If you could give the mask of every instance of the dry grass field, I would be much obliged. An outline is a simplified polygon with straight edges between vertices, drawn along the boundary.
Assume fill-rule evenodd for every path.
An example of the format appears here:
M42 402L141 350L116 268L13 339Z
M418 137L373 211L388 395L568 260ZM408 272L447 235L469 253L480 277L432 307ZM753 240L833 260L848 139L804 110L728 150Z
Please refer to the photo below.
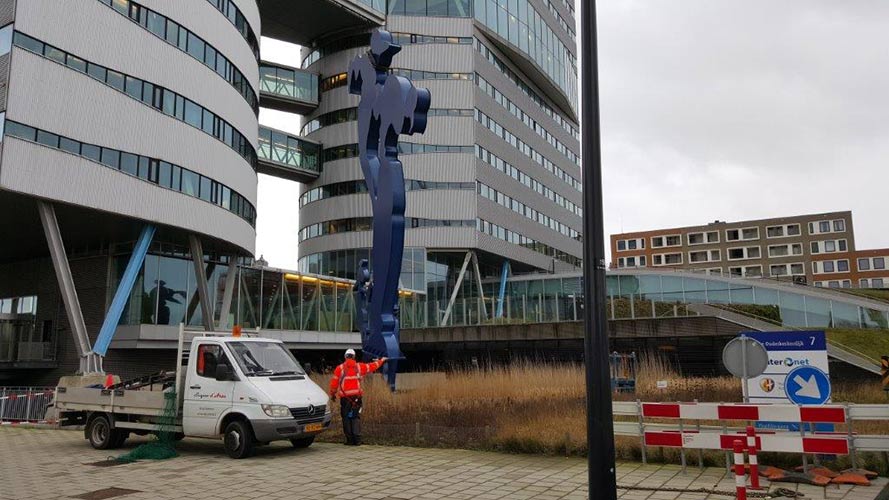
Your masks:
M544 364L529 361L510 365L446 373L408 374L403 378L405 389L391 394L381 377L370 377L364 382L365 404L362 419L366 443L448 447L560 455L586 455L584 374L582 365ZM682 377L667 363L658 357L644 356L640 359L636 395L615 395L615 400L670 401L694 401L736 402L741 400L740 381L727 377ZM888 400L876 379L854 384L838 384L834 386L834 402L880 403ZM620 459L637 460L642 456L638 438L617 437L617 454ZM678 451L649 449L648 459L678 463ZM889 422L878 422L868 425L858 425L855 430L862 433L889 433ZM321 436L323 441L338 441L342 439L338 414L330 430ZM704 457L706 464L717 465L724 463L724 454L708 452ZM868 457L867 462L870 467L885 468L880 457ZM793 457L765 457L776 464ZM657 389L658 380L668 380L668 389ZM325 387L329 379L319 376L315 379ZM697 453L689 458L690 463L696 463Z

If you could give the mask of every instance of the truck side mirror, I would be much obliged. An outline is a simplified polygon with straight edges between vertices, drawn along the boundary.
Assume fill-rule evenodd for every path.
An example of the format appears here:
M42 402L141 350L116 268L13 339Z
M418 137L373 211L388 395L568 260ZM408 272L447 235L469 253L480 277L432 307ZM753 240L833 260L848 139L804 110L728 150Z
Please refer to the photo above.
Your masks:
M232 371L229 365L225 363L221 363L216 366L215 375L215 379L218 381L227 381L232 380Z

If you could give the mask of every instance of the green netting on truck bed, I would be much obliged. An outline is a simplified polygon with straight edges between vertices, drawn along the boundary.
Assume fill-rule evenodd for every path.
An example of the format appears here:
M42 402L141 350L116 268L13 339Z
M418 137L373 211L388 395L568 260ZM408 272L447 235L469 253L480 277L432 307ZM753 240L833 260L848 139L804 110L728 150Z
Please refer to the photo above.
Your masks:
M129 463L139 460L160 460L173 458L178 456L173 444L176 440L175 423L177 410L176 405L177 398L175 391L164 393L165 401L164 410L158 421L159 429L151 441L138 446L128 453L118 456L117 461Z

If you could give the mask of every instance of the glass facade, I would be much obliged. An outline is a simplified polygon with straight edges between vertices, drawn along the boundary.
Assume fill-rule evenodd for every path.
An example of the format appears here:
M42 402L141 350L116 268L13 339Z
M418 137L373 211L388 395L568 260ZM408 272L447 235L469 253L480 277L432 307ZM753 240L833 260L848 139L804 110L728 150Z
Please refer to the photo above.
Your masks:
M299 241L301 242L307 239L325 235L359 231L370 231L372 228L372 217L355 217L357 218L338 219L325 221L320 223L311 224L300 229L299 234ZM450 220L428 219L409 217L405 217L405 229L436 227L473 227L476 223L471 220Z
M270 161L300 169L321 172L321 146L303 139L264 127L260 127L258 141L259 148L258 153L260 161Z
M301 207L309 203L333 197L367 192L366 182L363 180L348 181L330 184L312 189L302 194L299 199L299 206ZM405 180L405 191L422 190L466 190L475 189L475 182L439 182L412 180Z
M540 67L549 78L565 93L572 107L576 108L578 95L577 82L577 65L576 58L531 4L528 0L475 0L474 13L476 19L525 54Z
M394 15L420 16L439 17L471 17L472 0L389 0L389 14Z
M317 74L263 63L259 68L261 92L271 93L277 96L318 104L319 83Z
M621 272L606 276L606 313L609 320L698 316L690 304L705 304L796 328L889 328L889 305L862 306L852 298L795 285L763 285L751 280L691 275L687 273ZM431 251L411 247L405 249L400 286L402 328L420 328L453 325L581 321L584 303L581 274L521 275L507 279L502 305L499 298L500 281L494 268L482 265L482 280L475 276L474 266L468 266L453 304L450 300L465 258L465 252ZM300 273L238 265L228 322L248 328L352 332L355 328L352 283L360 259L370 260L369 249L355 249L312 254L299 260ZM155 243L146 259L121 319L123 325L152 324L201 326L202 319L193 266L184 248ZM226 260L206 255L204 261L212 304L219 320L228 268ZM0 300L0 312L14 308L21 314L34 313L36 302ZM128 262L129 252L120 252L113 259L111 282L116 286ZM503 317L494 319L498 306L502 306ZM115 287L109 288L109 302Z

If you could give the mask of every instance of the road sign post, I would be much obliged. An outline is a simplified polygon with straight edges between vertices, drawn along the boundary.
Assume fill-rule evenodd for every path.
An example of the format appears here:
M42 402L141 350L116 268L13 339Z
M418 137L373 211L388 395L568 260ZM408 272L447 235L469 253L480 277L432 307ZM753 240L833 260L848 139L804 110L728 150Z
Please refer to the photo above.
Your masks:
M728 342L723 351L723 363L728 371L742 380L742 393L744 403L749 402L749 378L761 375L768 368L768 354L765 347L761 343L744 334Z
M600 140L596 0L581 2L582 47L581 54L582 131L583 185L583 285L585 299L584 316L584 355L585 367L589 493L599 500L617 500L614 431L609 363L609 342L605 317L605 250L602 194L601 149Z

